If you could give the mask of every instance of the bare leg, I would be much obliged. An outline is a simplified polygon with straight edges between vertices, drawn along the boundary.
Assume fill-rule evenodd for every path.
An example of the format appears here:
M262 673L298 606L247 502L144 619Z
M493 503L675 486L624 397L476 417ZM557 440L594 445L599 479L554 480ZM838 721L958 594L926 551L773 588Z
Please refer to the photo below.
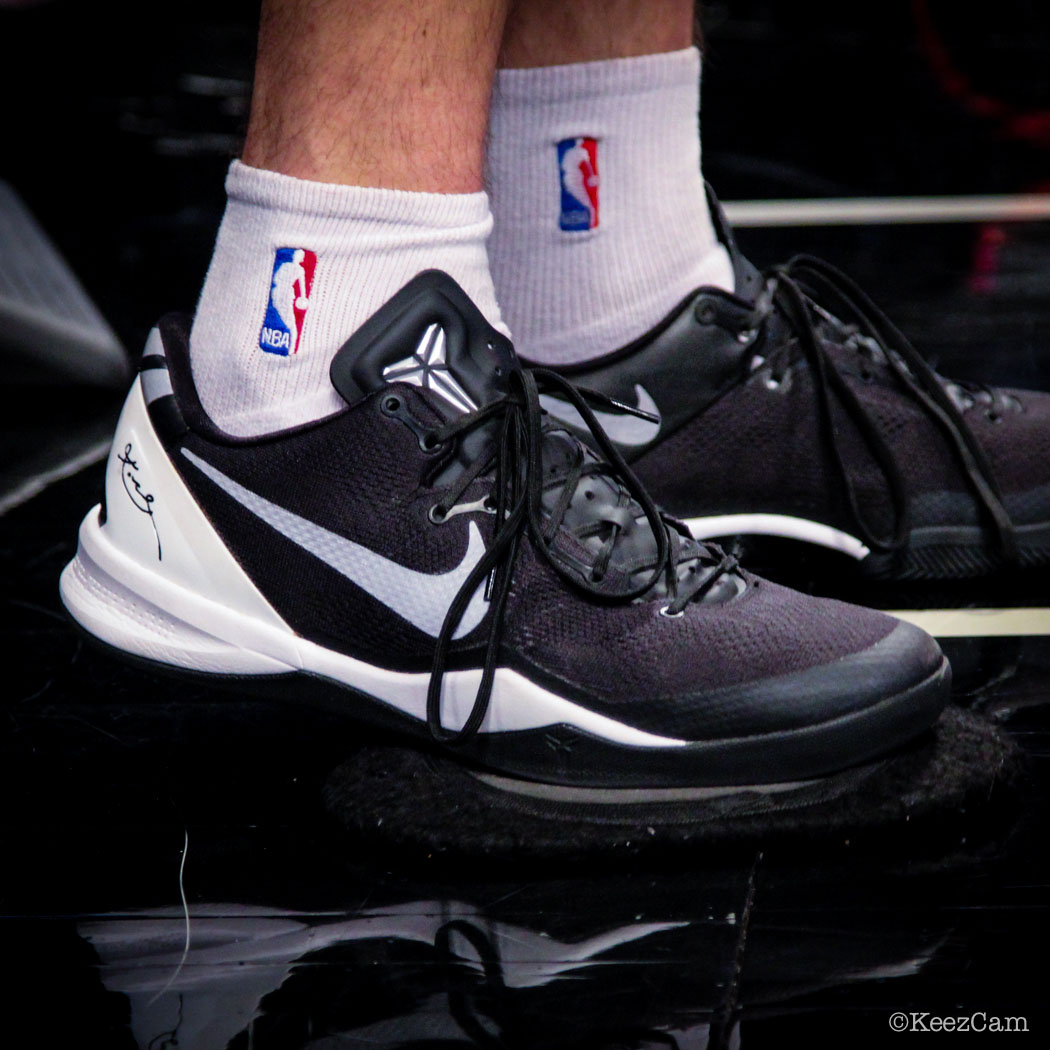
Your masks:
M320 182L460 194L480 190L484 135L494 71L509 0L284 0L263 0L256 75L243 161L249 165Z
M569 64L676 51L689 47L694 41L694 0L646 0L640 3L632 0L580 0L571 4L556 0L516 0L508 18L499 65L506 68L525 68Z

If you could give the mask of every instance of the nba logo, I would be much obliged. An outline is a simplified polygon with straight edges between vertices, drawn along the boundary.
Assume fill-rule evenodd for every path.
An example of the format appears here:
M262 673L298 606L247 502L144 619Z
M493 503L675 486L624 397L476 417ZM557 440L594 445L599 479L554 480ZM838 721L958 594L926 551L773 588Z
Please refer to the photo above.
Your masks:
M564 231L585 231L598 227L598 191L599 183L596 138L578 137L563 140L557 143L557 152L560 181L560 205L559 226Z
M311 289L317 260L314 252L305 249L279 248L275 253L269 299L258 345L262 350L282 356L294 355L298 350L304 319L310 304Z

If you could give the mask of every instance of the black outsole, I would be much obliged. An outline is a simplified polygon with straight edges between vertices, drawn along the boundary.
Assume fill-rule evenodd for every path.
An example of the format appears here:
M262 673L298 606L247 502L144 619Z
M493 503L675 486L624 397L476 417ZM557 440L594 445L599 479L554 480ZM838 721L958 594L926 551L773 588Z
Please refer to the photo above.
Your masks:
M500 734L481 734L452 749L435 744L424 724L357 689L315 675L298 672L276 675L222 675L186 670L128 654L81 630L86 638L112 656L152 673L191 681L221 702L223 692L247 693L283 702L306 703L345 713L348 718L411 740L416 747L478 769L544 783L615 788L717 787L802 780L857 765L908 742L932 725L949 699L951 674L946 657L932 674L908 688L857 711L814 725L759 736L703 741L682 746L653 749L612 743L571 726L557 725Z

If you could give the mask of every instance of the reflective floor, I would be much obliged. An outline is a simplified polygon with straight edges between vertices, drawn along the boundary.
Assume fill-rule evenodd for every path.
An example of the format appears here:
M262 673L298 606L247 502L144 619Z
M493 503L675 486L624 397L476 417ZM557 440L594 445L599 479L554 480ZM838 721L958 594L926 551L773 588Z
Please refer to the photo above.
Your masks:
M1019 795L945 815L944 834L867 844L841 834L823 842L694 849L675 856L582 866L538 862L518 870L388 853L355 837L324 811L321 791L332 770L372 739L347 714L189 687L118 663L77 636L59 608L56 577L74 550L76 525L101 488L101 466L83 465L113 424L116 394L0 385L0 631L5 659L0 718L0 944L6 946L4 1046L198 1049L498 1047L573 1050L896 1046L896 1013L921 1032L938 1018L966 1018L988 1038L1007 1018L1024 1018L1031 1041L1050 1031L1043 951L1050 937L1050 626L1050 574L998 579L978 587L872 588L820 554L788 560L770 544L748 550L750 561L797 585L903 611L988 609L942 642L955 667L955 700L1000 725L1026 756ZM971 96L996 97L1029 116L1050 101L1043 79L1025 75L1049 36L1041 6L1006 1L977 29L952 23L949 5L802 5L790 19L768 3L709 4L709 54L705 74L705 169L725 198L1033 191L1050 180L1046 146L999 110L975 115ZM147 8L114 0L98 5L59 3L0 13L0 37L13 43L5 68L11 140L35 145L0 156L0 174L20 191L127 345L135 348L158 312L193 305L221 207L221 176L243 121L253 5L189 3L160 46ZM937 226L741 231L743 247L764 265L805 247L856 274L945 372L1050 388L1050 223ZM942 85L914 16L926 8L970 81L970 94ZM80 177L72 191L55 177L65 150L78 159Z

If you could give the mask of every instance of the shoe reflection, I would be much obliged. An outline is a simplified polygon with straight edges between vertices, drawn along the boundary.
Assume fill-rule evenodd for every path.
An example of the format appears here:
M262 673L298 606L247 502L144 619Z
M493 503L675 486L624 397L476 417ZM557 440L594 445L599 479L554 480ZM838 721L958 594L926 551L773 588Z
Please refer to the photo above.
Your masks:
M78 927L97 953L105 988L128 997L133 1037L140 1048L361 1048L503 1047L560 1050L694 1050L737 1047L750 1008L768 1018L771 1005L840 984L918 974L948 932L925 923L887 921L886 912L813 913L744 914L740 885L702 887L688 910L663 902L655 884L650 900L636 894L631 902L640 912L625 922L601 921L601 885L575 902L559 893L542 909L495 918L499 910L450 899L419 899L349 914L291 912L241 904L192 905L188 923L181 909L159 909L93 918Z

